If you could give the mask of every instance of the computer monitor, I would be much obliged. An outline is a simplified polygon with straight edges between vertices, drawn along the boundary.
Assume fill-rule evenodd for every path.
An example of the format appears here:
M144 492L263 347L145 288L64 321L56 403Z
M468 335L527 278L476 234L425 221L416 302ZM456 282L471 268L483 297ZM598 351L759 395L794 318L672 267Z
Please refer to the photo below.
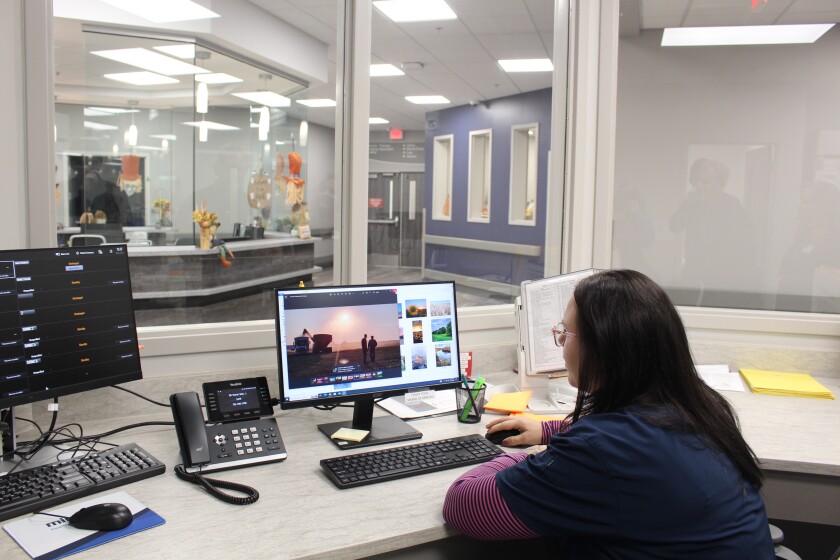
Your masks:
M0 251L0 409L140 379L142 375L132 300L127 250L125 245L108 246L9 250Z
M286 409L354 401L353 421L329 423L317 426L328 438L344 426L371 432L360 443L336 442L341 448L348 448L418 438L423 435L398 417L388 415L373 418L374 400L426 388L438 390L456 387L460 378L455 289L453 282L340 286L275 289L276 329L278 356L280 407Z

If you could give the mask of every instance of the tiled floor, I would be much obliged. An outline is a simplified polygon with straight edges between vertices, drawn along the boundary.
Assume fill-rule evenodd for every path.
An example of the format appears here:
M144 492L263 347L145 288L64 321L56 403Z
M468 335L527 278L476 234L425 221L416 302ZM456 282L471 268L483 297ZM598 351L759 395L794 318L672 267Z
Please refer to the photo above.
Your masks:
M163 309L136 309L135 315L138 326L152 326L253 320L274 318L274 312L272 291L267 289L260 293L202 307L182 307ZM373 266L368 269L368 284L423 282L420 269ZM488 305L512 303L513 297L472 288L456 285L456 300L459 308ZM313 285L318 286L333 285L333 269L326 268L313 276Z

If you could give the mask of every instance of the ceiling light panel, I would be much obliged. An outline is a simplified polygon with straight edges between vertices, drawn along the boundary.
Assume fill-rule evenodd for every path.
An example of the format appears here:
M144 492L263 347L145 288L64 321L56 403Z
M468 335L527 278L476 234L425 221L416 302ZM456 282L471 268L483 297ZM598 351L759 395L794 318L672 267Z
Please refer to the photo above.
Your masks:
M423 0L422 2L415 0L379 0L373 2L373 5L394 22L412 22L446 20L457 19L457 15L444 0Z
M237 127L223 124L212 121L195 121L193 122L183 122L182 124L195 127L201 128L205 128L209 130L227 131L238 130L240 129Z
M155 46L154 49L174 57L184 59L195 59L195 44L180 44L178 45Z
M427 95L425 96L406 96L405 99L410 102L416 104L447 104L451 101L445 97L438 95Z
M398 76L406 74L402 70L391 64L370 64L370 77L394 76Z
M369 124L386 124L390 122L386 119L379 117L370 117L369 120Z
M158 23L198 20L220 17L220 15L190 0L101 0L106 3L143 18Z
M336 107L336 101L329 99L311 99L307 100L298 100L296 102L311 108L332 107Z
M211 73L209 74L199 74L195 75L195 81L202 82L209 84L241 83L243 80L234 76L224 73Z
M662 37L661 46L706 46L792 44L813 43L835 25L834 23L823 24L781 25L753 26L695 27L671 28L665 29Z
M273 92L265 91L258 91L256 92L249 92L233 93L232 95L261 105L265 105L271 107L289 107L291 104L291 99Z
M211 71L144 48L126 48L119 49L96 51L91 51L91 54L168 76L187 75L209 73Z
M104 77L113 80L134 85L157 85L179 83L179 80L151 72L143 71L141 72L131 72L123 73L105 74Z
M137 109L113 108L111 107L86 107L85 110L90 110L110 115L118 114L131 113L139 113L141 110Z
M511 73L520 72L548 72L553 71L553 66L550 59L545 58L543 59L514 59L498 60L499 64L505 72Z
M95 130L117 130L118 128L117 126L89 121L84 121L83 127L88 129Z

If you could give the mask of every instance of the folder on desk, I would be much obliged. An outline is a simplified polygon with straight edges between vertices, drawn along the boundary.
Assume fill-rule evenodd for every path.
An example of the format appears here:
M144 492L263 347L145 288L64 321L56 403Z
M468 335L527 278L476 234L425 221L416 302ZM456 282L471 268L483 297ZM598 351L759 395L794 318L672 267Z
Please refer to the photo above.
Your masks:
M792 373L747 369L742 368L740 372L754 393L787 396L796 396L812 398L835 399L834 395L824 386L808 374L800 373Z
M485 406L486 410L511 413L518 412L524 412L527 407L531 395L531 391L521 391L523 392L502 393L496 394L492 396Z

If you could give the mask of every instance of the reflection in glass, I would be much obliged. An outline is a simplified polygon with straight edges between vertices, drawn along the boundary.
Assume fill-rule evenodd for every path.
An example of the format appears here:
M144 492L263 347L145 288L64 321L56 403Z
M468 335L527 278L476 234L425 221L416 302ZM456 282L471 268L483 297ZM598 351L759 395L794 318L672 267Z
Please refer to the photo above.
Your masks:
M840 30L835 26L812 44L661 48L661 29L643 29L636 33L621 33L619 45L612 267L638 268L664 285L677 305L813 312L837 312L840 308L840 182L840 133L833 123L840 89L840 76L825 69L834 67L840 44ZM658 21L653 6L642 4L642 21ZM800 9L813 8L817 3L804 0Z

